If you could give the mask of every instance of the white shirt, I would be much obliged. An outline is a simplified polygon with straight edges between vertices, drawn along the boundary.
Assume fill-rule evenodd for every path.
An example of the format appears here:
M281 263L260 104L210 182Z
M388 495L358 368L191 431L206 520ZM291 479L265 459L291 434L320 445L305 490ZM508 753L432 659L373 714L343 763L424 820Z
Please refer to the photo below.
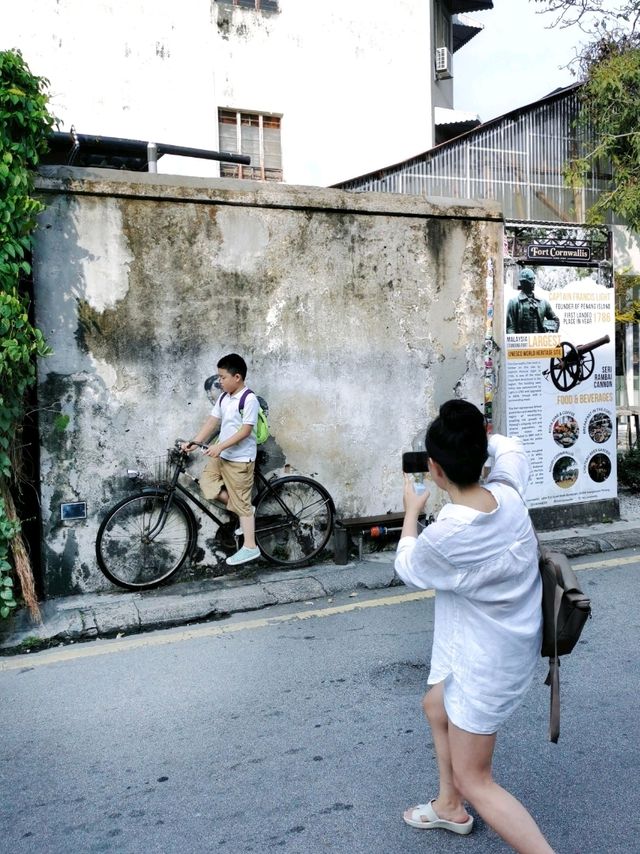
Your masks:
M231 395L226 394L220 396L213 407L211 415L221 420L219 436L219 441L223 442L238 432L243 424L249 424L255 427L258 419L259 403L255 394L251 391L246 397L241 414L239 410L239 402L246 390L246 385ZM254 431L252 430L248 437L222 451L220 456L228 461L245 462L255 460L257 452L257 445Z
M529 464L520 439L494 435L489 442L489 455L495 458L486 486L499 506L488 514L455 504L445 505L435 522L425 528L418 538L406 537L399 541L395 565L396 571L406 584L418 588L436 590L434 634L429 685L444 681L444 703L449 719L460 728L473 733L492 734L520 703L533 678L541 648L542 613L541 604L542 588L538 565L537 542L522 498L529 476ZM508 481L515 489L496 480Z

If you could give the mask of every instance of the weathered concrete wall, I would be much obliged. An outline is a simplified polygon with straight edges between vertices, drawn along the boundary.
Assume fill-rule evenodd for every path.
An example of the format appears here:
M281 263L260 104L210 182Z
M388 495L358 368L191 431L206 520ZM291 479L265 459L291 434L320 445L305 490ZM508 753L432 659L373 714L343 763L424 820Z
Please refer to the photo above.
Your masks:
M279 454L272 447L271 466L286 464L316 477L330 490L341 514L371 514L401 509L400 457L442 402L457 392L481 405L483 398L482 344L485 332L485 270L488 257L499 263L503 224L496 209L428 202L421 198L202 179L186 179L95 170L44 169L39 185L48 206L40 221L34 259L36 316L55 353L40 364L42 491L46 584L49 595L106 588L94 558L94 541L101 515L128 487L121 475L135 458L162 454L177 436L191 436L210 411L202 386L222 353L242 352L249 365L248 384L267 399ZM60 502L87 501L86 521L60 522ZM209 548L214 530L206 518L199 541ZM216 562L207 547L204 562Z

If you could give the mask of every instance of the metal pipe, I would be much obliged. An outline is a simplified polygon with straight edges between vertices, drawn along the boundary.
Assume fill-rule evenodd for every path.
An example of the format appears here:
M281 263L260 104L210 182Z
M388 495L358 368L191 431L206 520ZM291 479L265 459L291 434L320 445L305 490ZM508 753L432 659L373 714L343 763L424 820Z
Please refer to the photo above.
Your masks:
M67 141L78 150L82 150L97 154L111 153L121 156L137 156L142 158L149 156L149 146L155 146L157 150L157 158L165 154L220 161L246 165L251 165L251 158L247 155L172 145L163 143L154 143L132 139L72 133L52 132L49 136L52 143L59 143Z
M157 144L152 142L147 142L147 164L149 173L157 173L158 148Z
M251 159L249 155L236 154L228 152L217 152L193 148L170 145L159 143L158 148L159 154L167 154L204 159L208 159L247 165L251 165Z

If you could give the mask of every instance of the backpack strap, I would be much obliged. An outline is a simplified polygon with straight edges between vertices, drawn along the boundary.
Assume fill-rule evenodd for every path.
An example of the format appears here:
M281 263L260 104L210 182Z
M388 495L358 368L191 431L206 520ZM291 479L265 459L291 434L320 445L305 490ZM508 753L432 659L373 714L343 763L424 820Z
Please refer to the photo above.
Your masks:
M554 565L557 578L554 595L553 618L554 655L549 657L549 670L544 684L550 686L549 742L557 743L560 731L560 677L559 673L560 661L558 653L558 623L563 594L560 573L548 551L542 545L532 520L530 520L537 541L539 554L539 566L541 570L542 561L551 561Z
M550 687L549 741L553 743L558 743L560 728L560 681L559 677L560 659L558 655L557 645L558 620L562 598L562 586L558 583L555 588L553 621L554 631L554 655L549 657L549 670L544 684ZM542 545L533 521L529 514L529 520L537 542L540 568L543 561L551 559L547 551ZM511 487L521 499L525 507L527 506L522 496L513 484L505 480L495 479L492 483L499 483Z
M240 413L242 413L247 396L251 393L253 393L250 388L246 388L240 398L239 403L238 409ZM223 400L227 395L227 393L223 392L218 399L217 403L221 404Z
M550 686L550 707L549 730L549 740L553 743L557 743L560 731L560 682L559 677L560 659L558 655L557 641L558 629L558 621L563 592L559 582L556 586L554 602L554 656L549 658L549 671L544 684Z
M253 393L251 389L246 388L241 396L238 407L238 412L242 413L247 398L249 394Z

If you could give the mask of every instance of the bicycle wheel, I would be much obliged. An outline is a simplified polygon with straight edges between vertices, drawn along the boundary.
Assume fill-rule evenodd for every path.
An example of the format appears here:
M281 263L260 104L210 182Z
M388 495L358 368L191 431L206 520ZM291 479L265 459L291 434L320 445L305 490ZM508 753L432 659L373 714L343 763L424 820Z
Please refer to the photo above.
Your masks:
M298 566L308 562L324 549L332 533L334 510L332 498L323 486L310 479L300 476L287 476L271 482L258 497L255 512L256 542L264 557L277 565Z
M184 503L174 496L169 512L161 529L155 533L154 529L160 520L167 496L166 492L159 490L144 492L127 497L114 506L100 525L96 541L96 553L98 565L107 578L115 584L126 589L141 590L156 587L169 579L183 565L195 542L196 533L193 515Z

